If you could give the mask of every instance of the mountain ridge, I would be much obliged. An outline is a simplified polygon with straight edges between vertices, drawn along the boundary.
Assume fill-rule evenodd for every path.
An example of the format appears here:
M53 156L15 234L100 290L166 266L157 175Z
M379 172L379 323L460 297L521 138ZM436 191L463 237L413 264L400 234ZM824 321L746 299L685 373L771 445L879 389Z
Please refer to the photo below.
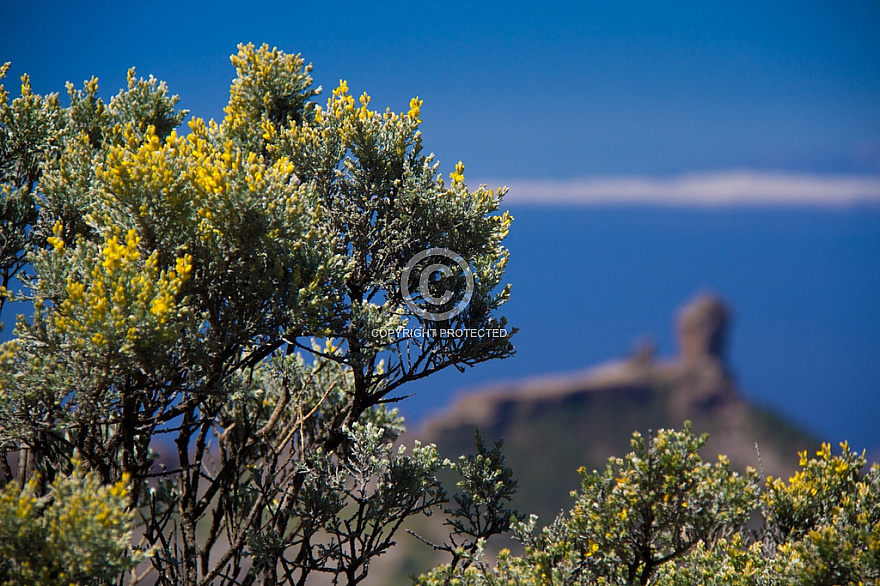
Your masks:
M686 420L691 421L696 432L710 434L703 451L704 460L714 460L720 453L729 456L734 469L756 468L765 475L788 476L796 469L799 451L816 449L820 442L811 434L772 412L749 403L740 390L724 358L730 319L726 303L712 294L700 294L684 306L679 313L677 331L679 355L671 359L657 359L652 344L641 342L631 357L583 370L516 381L501 382L458 397L446 411L425 421L415 436L436 443L443 454L472 453L474 430L478 428L487 442L504 438L504 451L521 484L518 500L545 518L566 507L569 492L578 486L577 468L598 469L604 467L608 457L626 454L633 431L647 434L662 428L681 428Z

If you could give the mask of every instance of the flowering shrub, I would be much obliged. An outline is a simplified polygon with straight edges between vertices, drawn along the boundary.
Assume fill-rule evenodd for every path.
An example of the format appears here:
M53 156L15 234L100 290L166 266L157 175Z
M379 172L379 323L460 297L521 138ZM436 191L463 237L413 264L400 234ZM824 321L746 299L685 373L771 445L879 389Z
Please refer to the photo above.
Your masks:
M739 586L875 584L880 577L880 467L876 464L864 473L865 457L852 452L844 442L837 457L826 443L813 459L801 453L801 469L787 482L768 477L762 491L754 469L742 476L730 470L726 456L714 464L703 463L697 452L707 438L694 436L687 423L681 432L662 430L647 441L636 432L632 441L633 451L623 458L611 458L604 473L582 471L582 490L574 494L575 506L538 533L535 518L515 526L515 536L526 548L522 557L503 550L493 567L475 553L469 564L443 566L420 578L421 584L573 586L606 584L674 586L711 585ZM757 532L747 529L747 521L759 514L764 526Z
M355 584L366 576L371 559L387 551L404 520L447 502L435 474L445 463L430 445L392 451L403 422L389 406L401 386L451 366L460 368L513 354L509 338L445 338L408 307L399 282L410 258L433 247L453 250L466 260L473 280L467 308L443 325L452 329L503 331L507 321L495 314L510 295L502 280L508 253L502 244L512 218L497 211L504 189L467 188L460 162L445 182L431 156L422 153L421 100L413 98L402 113L372 110L366 93L356 101L343 80L321 106L304 59L264 46L242 45L231 61L237 72L222 122L187 119L164 83L129 72L127 87L107 102L99 98L97 79L67 88L69 107L52 96L34 95L26 75L16 99L0 86L0 309L9 300L33 304L32 314L17 317L14 339L0 347L0 480L13 495L15 482L37 501L52 491L34 478L74 478L74 458L103 486L132 485L124 506L98 490L118 517L122 540L132 521L138 547L153 554L133 571L123 550L91 558L69 581L112 576L136 582L143 576L159 584L305 583L316 572ZM53 508L37 507L22 522L28 527L49 521ZM106 538L80 532L84 556ZM421 337L387 335L403 326L429 332ZM22 571L30 553L17 551L11 571Z
M113 484L102 486L95 474L83 472L76 467L70 476L59 476L50 484L47 496L39 497L39 478L32 478L24 488L11 481L0 493L0 583L7 585L29 585L60 586L100 582L111 583L121 571L132 568L144 558L143 552L130 553L131 523L134 513L127 510L129 478L125 477Z

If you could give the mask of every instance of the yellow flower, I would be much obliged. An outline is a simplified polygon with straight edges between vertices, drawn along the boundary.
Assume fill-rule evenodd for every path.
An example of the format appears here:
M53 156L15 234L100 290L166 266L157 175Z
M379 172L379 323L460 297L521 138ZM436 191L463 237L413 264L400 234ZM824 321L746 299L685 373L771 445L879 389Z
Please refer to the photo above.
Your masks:
M341 97L346 95L348 91L347 81L341 79L337 88L333 91L333 95L337 97Z
M54 247L55 250L58 251L63 250L65 246L65 242L60 237L63 230L63 226L60 220L57 220L52 228L53 236L47 238L47 242Z
M105 246L102 251L104 258L102 265L106 270L108 275L112 275L116 271L129 262L137 259L140 255L137 249L140 239L136 234L136 231L133 229L128 231L125 238L125 244L120 243L118 237L114 235L107 241Z
M184 256L176 259L175 270L181 281L185 281L190 278L192 269L192 261L193 259L191 254L185 254Z
M450 174L450 178L453 183L464 183L464 170L465 168L463 162L459 161L456 166L454 172Z
M151 302L150 312L157 317L157 321L164 324L167 320L167 315L170 309L170 300L166 294L162 296L158 297Z
M410 106L409 111L407 115L410 119L415 121L417 123L421 123L421 120L419 119L420 113L420 109L423 103L424 102L416 97L411 99L409 106Z

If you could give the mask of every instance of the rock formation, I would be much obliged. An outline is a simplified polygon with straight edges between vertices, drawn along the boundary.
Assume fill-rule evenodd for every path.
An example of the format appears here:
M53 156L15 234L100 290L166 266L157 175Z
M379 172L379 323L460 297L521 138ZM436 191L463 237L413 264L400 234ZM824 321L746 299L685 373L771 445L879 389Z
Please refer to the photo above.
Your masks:
M634 430L646 434L660 428L681 428L685 419L693 422L694 431L710 433L710 439L703 451L704 460L713 460L720 454L727 454L736 468L743 470L749 465L773 476L790 475L797 465L797 452L818 445L810 435L769 412L746 403L725 361L725 348L731 313L721 298L703 293L682 307L677 323L678 355L669 361L656 358L651 344L641 343L631 357L572 374L539 378L504 384L468 394L459 399L447 414L429 421L416 437L437 443L444 454L467 453L471 448L474 428L478 427L487 440L504 437L506 453L520 482L522 500L544 515L568 506L568 492L577 487L576 469L583 464L589 468L602 468L608 456L621 456L630 450L629 440Z

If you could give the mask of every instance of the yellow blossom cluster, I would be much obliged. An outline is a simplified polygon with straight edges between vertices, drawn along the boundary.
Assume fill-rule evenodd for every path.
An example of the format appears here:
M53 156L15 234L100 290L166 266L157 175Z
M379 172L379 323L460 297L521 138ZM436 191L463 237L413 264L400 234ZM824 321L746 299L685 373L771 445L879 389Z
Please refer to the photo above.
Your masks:
M320 160L316 153L322 153L331 160L340 161L347 150L352 150L356 156L360 146L378 143L382 151L396 155L385 161L389 163L395 158L401 161L409 146L419 138L420 109L423 102L417 98L411 99L409 112L403 116L388 109L381 113L369 108L371 97L365 91L357 100L349 93L348 82L340 80L338 87L334 89L324 108L315 105L312 120L304 120L302 124L276 130L264 123L264 139L275 141L270 146L271 150L287 152L296 160L313 158Z
M232 141L227 140L218 148L214 148L210 142L195 135L191 142L192 154L198 161L190 176L193 184L201 194L214 194L223 196L229 192L232 182L242 177L249 191L256 192L267 187L266 167L255 153L251 152L245 157L234 148ZM199 216L210 218L211 210L203 207L199 209Z
M278 207L291 217L295 216L300 202L296 194L297 188L290 180L296 170L288 157L282 157L269 164L253 152L244 154L236 148L232 140L228 139L216 142L201 120L197 119L190 123L193 130L184 149L190 161L186 175L195 192L192 202L199 220L197 230L202 240L210 242L238 229L241 212L256 201L266 211L273 213ZM276 228L269 236L276 237L280 234Z
M142 139L132 126L128 125L123 132L125 140L123 145L112 147L109 151L106 160L96 168L96 176L103 184L108 195L138 209L141 216L147 216L150 206L157 206L163 203L178 207L186 204L186 198L182 192L185 177L183 172L188 142L174 131L163 141L159 138L152 126L147 128L145 135Z
M421 123L420 114L421 106L423 105L423 101L415 97L410 100L410 108L408 112L407 116L417 124Z
M296 104L278 103L278 96L294 96L301 95L305 98L320 92L320 88L313 90L309 89L312 80L308 74L313 67L305 63L300 54L290 55L264 44L258 48L251 44L240 44L238 54L231 57L231 61L239 74L230 89L230 100L224 111L226 115L223 124L229 135L239 137L252 135L252 128L263 128L271 137L272 130L265 130L265 124L275 126L275 130L285 125L285 118L296 110Z
M19 344L17 340L11 340L0 344L0 364L5 363L14 359L17 349Z
M60 220L55 222L52 230L53 236L47 238L47 242L57 251L61 251L65 248L65 243L61 237L63 226Z
M784 541L778 548L781 554L789 556L796 572L809 577L803 583L854 583L839 578L835 573L842 567L850 567L854 576L870 566L880 571L880 493L878 489L880 470L876 465L866 474L862 474L866 461L864 453L858 454L852 451L847 442L842 442L840 455L833 455L830 444L824 442L814 458L808 458L807 452L800 452L800 469L787 482L773 477L767 478L767 490L762 496L768 520L780 529ZM834 582L826 581L833 575Z
M144 335L146 329L160 329L177 315L179 308L178 298L182 284L191 277L193 257L187 254L177 258L173 270L159 270L158 253L154 251L143 263L139 262L141 255L138 249L140 239L134 230L129 230L122 241L117 234L107 237L96 258L85 258L86 272L68 275L65 288L66 296L57 306L51 317L56 331L82 343L86 338L97 346L104 346L116 341L124 349Z
M857 482L860 466L859 461L850 450L847 442L840 443L843 453L839 456L833 456L830 443L824 443L816 453L817 459L809 459L806 451L799 452L799 465L803 468L790 477L787 484L782 479L769 477L766 482L768 490L764 499L772 506L780 505L780 499L786 501L786 506L796 509L800 507L814 507L815 499L819 494L834 493L844 484Z
M456 164L454 172L450 174L450 178L454 185L455 183L464 184L464 170L465 168L463 163L460 161Z
M167 222L183 222L177 227L188 231L195 229L204 241L219 238L239 224L242 209L256 201L271 212L280 204L290 213L296 212L299 203L290 180L294 173L294 166L288 157L281 157L269 164L254 152L242 151L233 139L224 138L222 129L212 122L208 124L195 117L189 124L191 131L185 139L172 132L163 142L152 127L148 128L142 140L131 128L126 130L126 144L111 148L105 161L96 169L96 177L103 182L105 198L122 202L128 208L138 209L140 217L149 217L164 230L171 229ZM64 243L56 236L49 242L59 249ZM100 223L112 223L112 218L99 218Z
M102 486L93 473L84 474L79 463L74 461L76 467L70 476L58 475L50 486L51 499L39 498L39 481L35 476L22 489L13 481L0 491L0 532L5 538L0 544L0 556L20 581L12 583L57 585L80 584L113 576L118 571L132 566L143 559L142 555L125 555L128 545L133 514L127 510L130 478L126 472L117 483Z
M510 226L513 220L513 218L509 211L505 211L499 218L501 233L502 238L508 236Z

